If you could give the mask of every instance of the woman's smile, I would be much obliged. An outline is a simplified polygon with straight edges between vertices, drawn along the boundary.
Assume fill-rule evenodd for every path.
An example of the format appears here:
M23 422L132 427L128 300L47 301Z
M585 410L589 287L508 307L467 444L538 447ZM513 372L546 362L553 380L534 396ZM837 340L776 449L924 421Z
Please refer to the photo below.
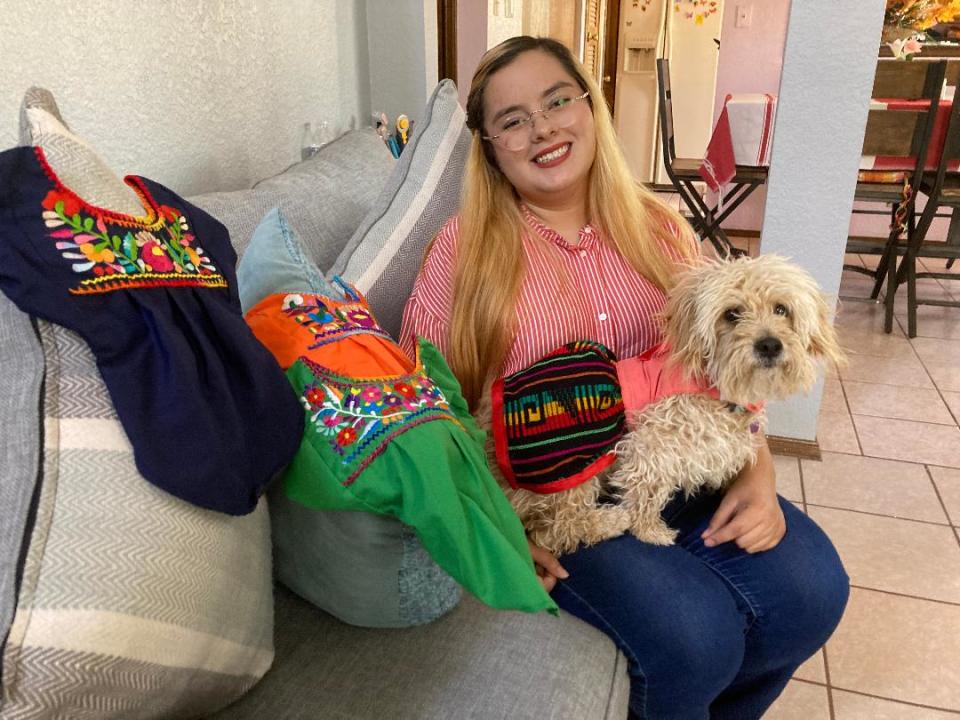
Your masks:
M553 145L535 155L532 161L538 166L542 168L547 168L554 167L562 163L568 159L572 143L567 142Z

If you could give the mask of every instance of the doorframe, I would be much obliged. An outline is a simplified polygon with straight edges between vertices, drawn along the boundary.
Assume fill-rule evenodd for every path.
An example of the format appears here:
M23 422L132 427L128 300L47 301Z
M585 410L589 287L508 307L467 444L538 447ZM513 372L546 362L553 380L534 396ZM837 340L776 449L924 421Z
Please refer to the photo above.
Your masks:
M457 79L457 0L437 0L438 63L438 79L450 79L456 83Z
M619 40L620 0L607 0L602 45L602 71L600 77L600 84L612 117L615 106L616 87L619 52Z

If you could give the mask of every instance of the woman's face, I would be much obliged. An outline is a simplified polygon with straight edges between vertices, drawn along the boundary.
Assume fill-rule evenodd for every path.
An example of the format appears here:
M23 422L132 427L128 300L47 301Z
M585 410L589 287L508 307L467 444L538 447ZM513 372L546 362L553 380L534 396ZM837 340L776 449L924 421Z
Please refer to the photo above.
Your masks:
M594 160L596 147L593 113L588 101L578 101L565 110L563 124L572 119L572 123L562 128L549 114L537 113L527 125L517 130L526 142L523 148L516 150L505 149L502 139L490 141L500 169L522 198L535 204L548 205L567 200L581 201L586 198L588 178ZM569 74L555 57L545 51L531 50L516 57L514 61L491 76L484 92L484 135L491 136L501 134L506 126L532 112L548 107L558 95L579 96L583 92L575 78Z

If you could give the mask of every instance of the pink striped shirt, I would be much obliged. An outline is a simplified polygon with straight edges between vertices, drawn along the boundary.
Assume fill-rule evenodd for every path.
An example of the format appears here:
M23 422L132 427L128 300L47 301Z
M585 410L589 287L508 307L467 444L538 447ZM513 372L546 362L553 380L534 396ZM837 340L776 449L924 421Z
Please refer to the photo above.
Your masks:
M527 267L517 302L517 335L498 375L508 375L526 367L565 343L586 339L597 341L608 347L621 359L638 355L660 341L662 332L655 316L664 306L664 292L633 269L619 253L602 240L600 231L589 225L579 230L579 244L570 244L558 233L545 225L525 207L520 205L529 230L521 238ZM441 229L425 262L404 311L400 340L405 351L412 354L415 336L422 336L447 354L457 239L459 235L459 216L455 216Z

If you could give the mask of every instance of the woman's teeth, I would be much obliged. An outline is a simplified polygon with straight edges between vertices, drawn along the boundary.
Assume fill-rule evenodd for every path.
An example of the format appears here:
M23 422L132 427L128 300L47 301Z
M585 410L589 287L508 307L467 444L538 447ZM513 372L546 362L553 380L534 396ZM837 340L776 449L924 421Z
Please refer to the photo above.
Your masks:
M535 160L538 164L542 164L550 162L559 158L566 154L570 148L570 144L567 144L549 153L537 156Z

